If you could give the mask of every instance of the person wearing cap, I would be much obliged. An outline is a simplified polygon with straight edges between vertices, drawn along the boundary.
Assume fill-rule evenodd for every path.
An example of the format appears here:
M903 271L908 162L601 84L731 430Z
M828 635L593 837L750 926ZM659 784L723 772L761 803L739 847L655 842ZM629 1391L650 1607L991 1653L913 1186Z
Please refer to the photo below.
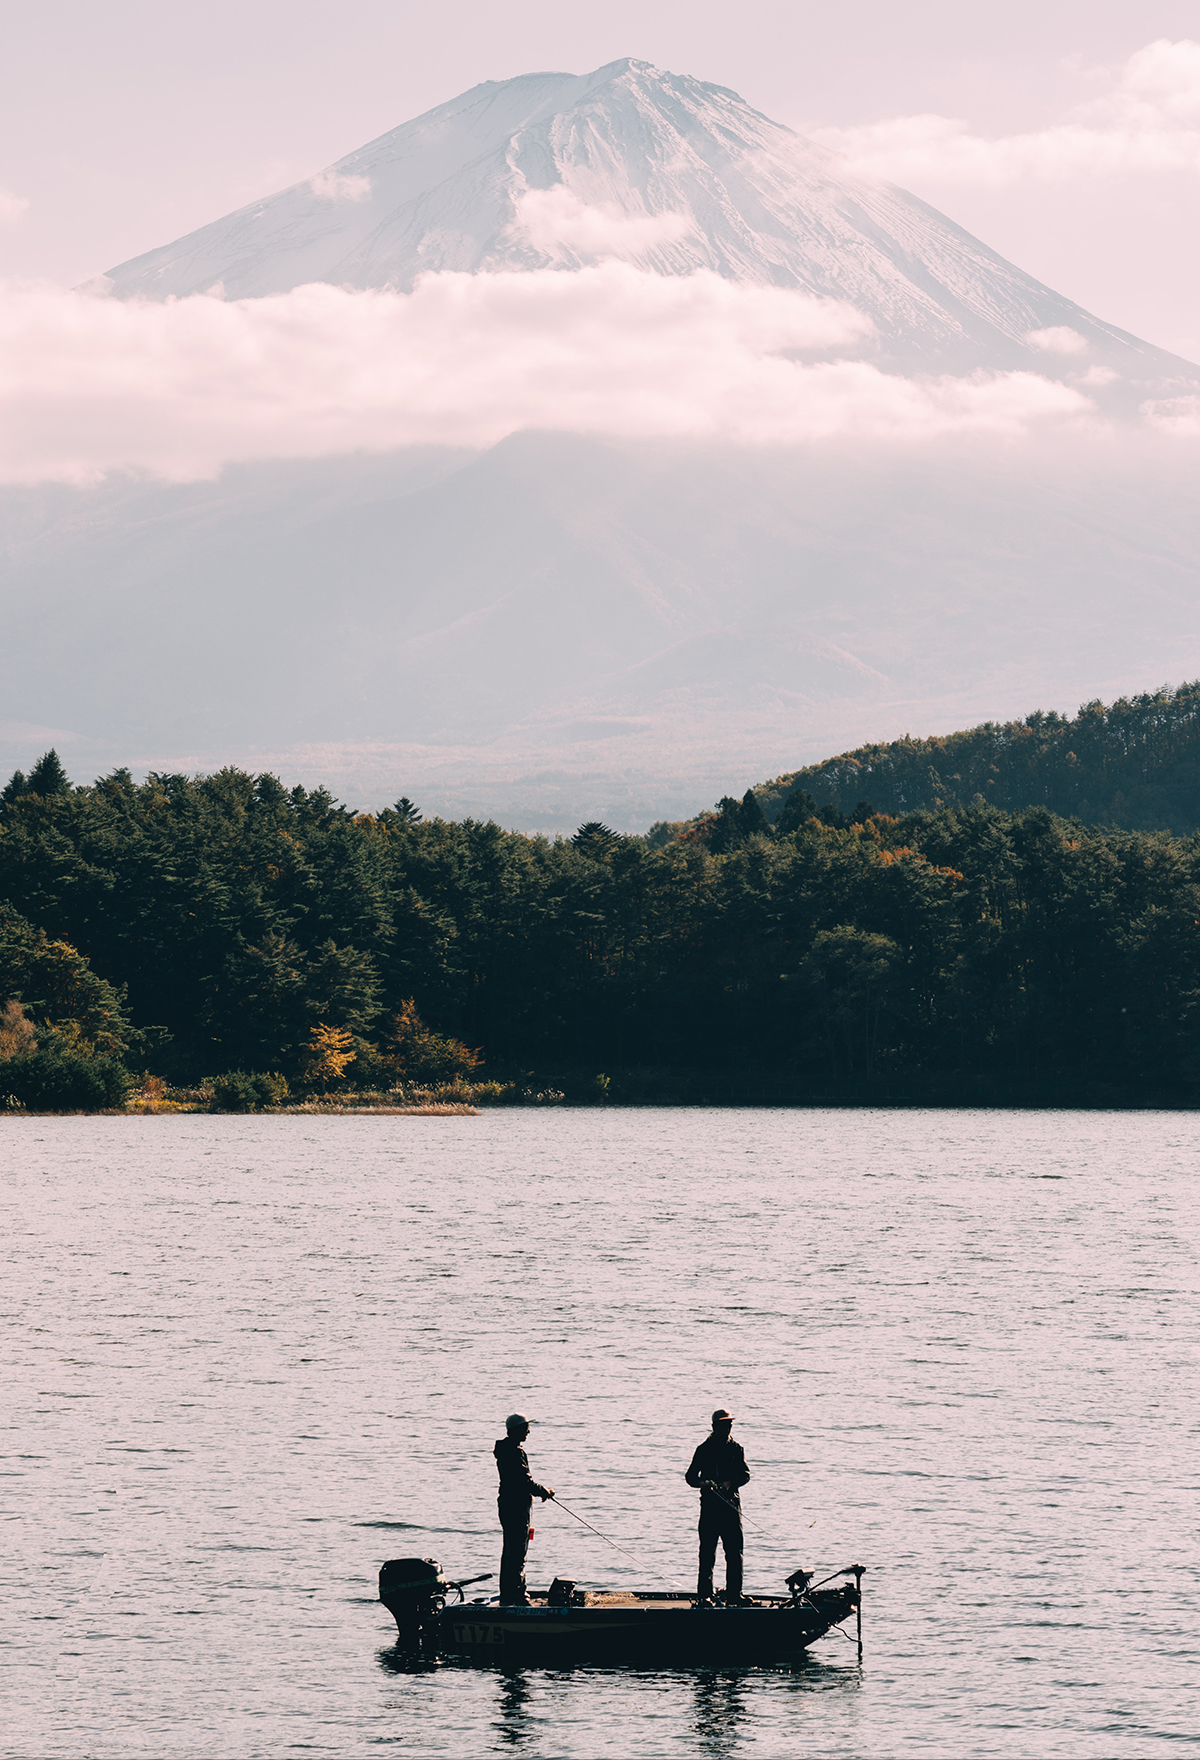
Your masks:
M701 1491L699 1523L699 1561L697 1603L703 1606L712 1605L714 1569L718 1539L724 1549L726 1573L725 1606L742 1604L743 1544L739 1490L750 1478L742 1446L731 1439L733 1416L723 1408L712 1412L712 1433L698 1446L685 1476L688 1485Z
M521 1414L515 1412L506 1419L506 1435L494 1443L494 1453L500 1477L498 1508L503 1537L499 1590L499 1602L504 1605L529 1605L524 1572L530 1534L530 1518L533 1495L545 1501L554 1497L554 1490L533 1481L523 1444L529 1433L529 1420Z

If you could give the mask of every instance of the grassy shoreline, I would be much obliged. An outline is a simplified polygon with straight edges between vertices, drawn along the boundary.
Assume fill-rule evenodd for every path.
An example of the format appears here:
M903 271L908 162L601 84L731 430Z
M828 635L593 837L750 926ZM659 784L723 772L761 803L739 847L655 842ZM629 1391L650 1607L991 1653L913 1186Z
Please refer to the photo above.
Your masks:
M278 1105L243 1110L218 1107L204 1089L132 1092L124 1106L45 1111L13 1107L0 1110L0 1118L173 1116L280 1117L462 1117L503 1110L650 1111L676 1108L826 1110L1168 1111L1184 1113L1200 1110L1200 1097L1175 1090L1150 1091L1101 1083L1088 1084L985 1078L882 1080L872 1083L801 1083L778 1079L741 1080L695 1072L676 1073L629 1071L610 1078L603 1099L569 1081L496 1099L494 1092L475 1094L464 1088L448 1092L355 1092L291 1098Z

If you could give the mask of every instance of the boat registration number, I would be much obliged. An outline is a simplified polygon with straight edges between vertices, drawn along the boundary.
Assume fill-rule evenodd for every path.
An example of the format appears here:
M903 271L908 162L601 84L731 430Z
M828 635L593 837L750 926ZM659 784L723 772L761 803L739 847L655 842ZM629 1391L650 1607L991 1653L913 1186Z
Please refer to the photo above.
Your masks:
M455 1632L460 1642L464 1641L470 1644L504 1644L506 1635L504 1626L488 1623L456 1623Z

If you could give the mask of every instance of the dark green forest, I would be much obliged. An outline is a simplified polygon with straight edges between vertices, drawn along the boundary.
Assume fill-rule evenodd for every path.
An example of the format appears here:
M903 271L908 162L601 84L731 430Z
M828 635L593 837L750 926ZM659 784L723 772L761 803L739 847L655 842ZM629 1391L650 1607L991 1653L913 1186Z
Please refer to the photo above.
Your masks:
M407 799L378 814L353 814L328 795L230 769L211 776L154 775L139 785L121 770L92 786L72 787L52 753L28 777L14 776L0 800L0 1067L15 1098L38 1061L108 1070L151 1071L176 1083L232 1072L271 1072L295 1086L483 1077L553 1082L569 1100L605 1092L620 1100L877 1098L1100 1103L1189 1103L1200 1095L1200 837L1086 826L1037 805L1009 813L986 799L900 813L811 811L802 799L771 828L753 791L661 845L590 824L568 841L506 832L493 823L426 821Z
M1074 718L1039 712L1013 723L990 723L945 736L870 745L780 777L755 791L769 820L777 819L790 792L797 788L847 814L864 798L884 813L902 814L923 808L961 810L982 802L1015 813L1035 805L1088 823L1132 830L1168 829L1184 835L1200 829L1200 685L1199 681L1105 704L1095 701L1085 704Z

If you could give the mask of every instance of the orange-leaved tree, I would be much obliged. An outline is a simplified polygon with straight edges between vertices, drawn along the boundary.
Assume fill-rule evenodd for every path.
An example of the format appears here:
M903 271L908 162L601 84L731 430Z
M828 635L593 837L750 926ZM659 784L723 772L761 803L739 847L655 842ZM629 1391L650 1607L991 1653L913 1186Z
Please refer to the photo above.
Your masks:
M21 1003L11 999L0 1011L0 1061L35 1055L37 1048L37 1036L35 1026L27 1017Z
M349 1030L320 1022L312 1031L305 1050L304 1073L309 1085L326 1088L342 1079L355 1054L354 1038Z
M417 1011L414 998L401 1002L400 1010L393 1018L386 1036L384 1062L398 1080L426 1084L436 1084L471 1078L480 1066L481 1056L456 1038L435 1033L426 1026Z

